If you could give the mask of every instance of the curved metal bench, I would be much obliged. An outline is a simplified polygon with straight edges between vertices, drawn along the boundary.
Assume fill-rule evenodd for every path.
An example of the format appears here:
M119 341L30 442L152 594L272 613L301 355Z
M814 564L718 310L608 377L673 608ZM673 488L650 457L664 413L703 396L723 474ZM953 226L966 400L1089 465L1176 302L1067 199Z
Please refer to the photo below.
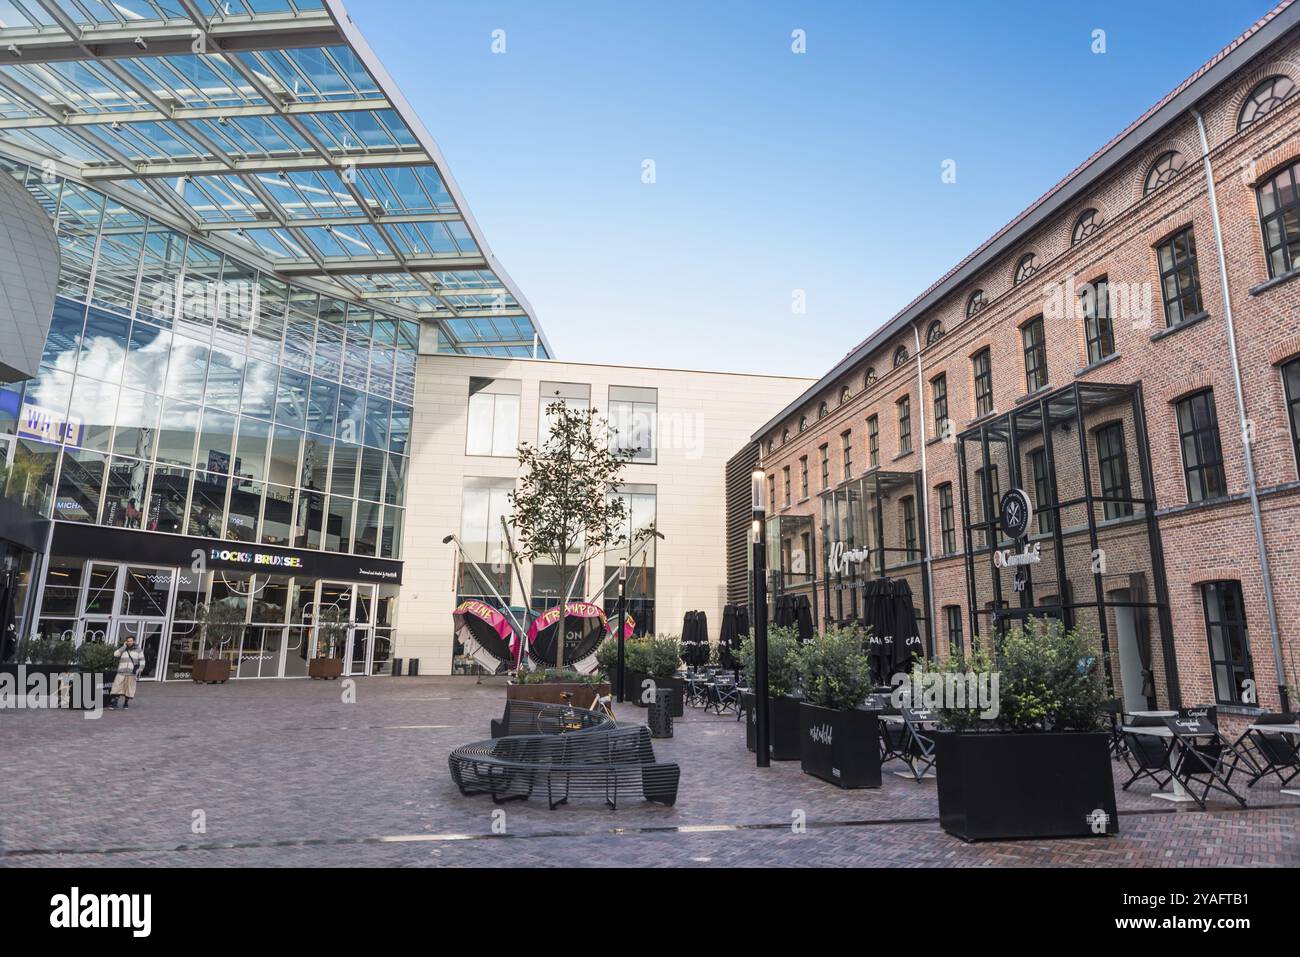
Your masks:
M641 792L646 800L672 807L675 802L680 772L677 764L656 762L648 728L642 725L618 725L594 713L568 707L511 701L509 705L533 705L533 721L554 731L530 734L514 734L464 746L449 754L449 768L453 779L463 795L489 794L497 804L526 799L544 789L551 810L573 797L602 797L612 810L622 794ZM524 721L531 708L508 707L506 718ZM578 728L574 715L589 714L593 720Z
M614 724L611 718L602 713L581 708L524 700L507 700L502 719L493 719L490 724L490 734L494 739L509 735L549 734L571 733Z

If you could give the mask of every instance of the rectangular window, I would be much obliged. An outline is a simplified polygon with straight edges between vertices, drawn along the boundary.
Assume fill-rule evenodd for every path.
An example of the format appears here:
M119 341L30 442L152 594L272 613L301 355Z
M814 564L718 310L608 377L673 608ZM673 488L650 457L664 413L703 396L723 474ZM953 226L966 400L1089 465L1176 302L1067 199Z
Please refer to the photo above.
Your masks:
M518 447L521 382L514 380L498 380L471 376L469 388L466 454L470 455L514 457Z
M775 475L771 474L767 476L768 486L768 499L767 497L768 509L773 512L778 508L776 496Z
M1296 185L1297 164L1293 164L1269 178L1257 191L1259 214L1270 278L1275 278L1300 267L1300 198L1297 194Z
M917 529L915 500L911 495L901 499L903 542L907 552L906 560L912 560L917 549Z
M945 437L948 431L948 405L946 379L946 375L941 374L932 380L932 395L934 411L935 435L940 438Z
M976 405L976 418L992 413L994 407L991 365L991 353L990 349L984 349L973 357L974 382Z
M843 466L843 477L846 481L852 477L852 450L851 431L846 431L841 434Z
M956 543L952 483L944 483L938 487L938 491L941 525L941 545L943 554L949 555L956 553Z
M868 427L868 437L869 467L874 468L880 466L879 433L879 425L878 416L874 415L869 417L867 421Z
M957 653L963 651L963 637L962 612L959 605L945 606L944 610L947 626L950 653Z
M1288 415L1298 467L1300 469L1300 357L1287 363L1282 368Z
M611 450L625 450L634 452L628 461L652 465L656 460L657 392L655 388L611 386L609 390L609 425L611 432Z
M1240 581L1226 580L1202 584L1203 603L1216 703L1223 704L1244 704L1243 685L1254 678Z
M549 440L552 428L552 417L547 410L558 402L569 408L586 410L590 408L590 386L586 384L547 382L541 382L539 392L539 418L538 441L543 444Z
M822 445L819 449L820 456L821 476L821 489L826 491L830 486L829 451L827 445Z
M514 488L514 479L466 477L464 481L462 508L461 539L471 565L462 560L459 578L458 595L487 598L491 593L484 583L485 576L505 599L511 599L511 565L502 518L508 522L511 514L509 494Z
M783 486L785 507L789 507L792 503L791 476L789 466L785 466L782 471L783 473Z
M990 464L987 477L983 468L975 469L975 483L980 523L986 526L983 531L984 547L995 541L997 532L995 528L1001 495L999 485L998 467ZM985 507L985 494L987 490L989 506Z
M1106 499L1131 499L1131 490L1122 423L1116 422L1097 429L1095 435L1102 496ZM1104 515L1107 520L1131 516L1134 510L1130 501L1108 501L1103 502Z
M1222 496L1227 491L1219 432L1212 390L1206 390L1180 400L1177 404L1177 419L1187 492L1189 502L1197 502Z
M910 408L910 397L905 397L897 401L898 419L899 455L912 451Z
M1048 381L1047 361L1043 317L1039 316L1022 326L1022 335L1027 393L1033 393L1047 385Z
M1080 296L1084 319L1089 365L1094 364L1114 353L1114 341L1113 328L1109 305L1108 277L1103 277L1090 284L1086 285Z
M1156 248L1167 327L1173 327L1202 313L1202 306L1194 236L1191 226L1187 227Z
M800 499L805 501L809 496L809 485L808 462L807 456L803 456L799 458L800 478Z
M1056 513L1050 509L1053 503L1050 479L1048 472L1046 450L1039 448L1029 455L1034 484L1035 507L1038 529L1041 534L1051 534L1055 529Z

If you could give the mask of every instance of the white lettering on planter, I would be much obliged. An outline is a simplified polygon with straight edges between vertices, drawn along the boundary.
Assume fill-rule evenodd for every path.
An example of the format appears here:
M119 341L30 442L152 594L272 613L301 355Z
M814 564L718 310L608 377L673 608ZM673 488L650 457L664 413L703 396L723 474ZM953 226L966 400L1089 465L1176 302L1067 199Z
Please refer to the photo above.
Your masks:
M833 733L831 724L822 724L810 727L809 732L809 737L812 742L828 746L832 745L832 739Z

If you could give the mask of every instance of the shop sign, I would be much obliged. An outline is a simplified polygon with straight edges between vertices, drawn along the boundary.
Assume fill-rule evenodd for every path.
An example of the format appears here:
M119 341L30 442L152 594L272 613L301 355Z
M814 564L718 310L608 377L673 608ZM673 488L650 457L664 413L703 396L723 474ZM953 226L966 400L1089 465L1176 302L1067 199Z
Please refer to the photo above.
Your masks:
M33 438L43 442L56 444L62 441L70 445L80 445L82 430L82 423L77 417L65 417L41 407L24 403L18 424L17 435Z
M1027 565L1039 564L1041 560L1041 543L1036 542L1025 546L1023 550L1018 552L1013 549L1002 549L994 552L993 560L995 568L1010 568Z
M1003 495L1000 502L999 513L1001 527L1007 536L1014 539L1024 538L1028 531L1033 515L1033 506L1027 493L1023 489L1013 488Z
M868 562L870 557L870 549L864 548L846 549L844 542L836 542L831 545L828 560L828 569L830 573L848 574L850 570L850 565L854 563L862 564Z
M212 561L255 566L264 566L294 569L301 569L303 565L302 559L296 556L280 555L262 552L240 551L212 548L209 557Z

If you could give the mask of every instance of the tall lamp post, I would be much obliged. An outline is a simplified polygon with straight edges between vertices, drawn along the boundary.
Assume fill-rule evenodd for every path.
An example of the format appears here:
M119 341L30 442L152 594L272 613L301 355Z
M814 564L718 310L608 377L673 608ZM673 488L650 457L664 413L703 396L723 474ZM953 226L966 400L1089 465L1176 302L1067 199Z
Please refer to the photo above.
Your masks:
M618 574L618 596L616 616L616 623L618 647L618 702L622 704L625 700L624 686L625 682L625 595L628 563L626 558L620 558Z
M766 557L764 491L767 478L761 469L752 473L752 556L753 628L755 655L755 674L751 676L754 684L755 736L758 767L770 767L769 729Z

